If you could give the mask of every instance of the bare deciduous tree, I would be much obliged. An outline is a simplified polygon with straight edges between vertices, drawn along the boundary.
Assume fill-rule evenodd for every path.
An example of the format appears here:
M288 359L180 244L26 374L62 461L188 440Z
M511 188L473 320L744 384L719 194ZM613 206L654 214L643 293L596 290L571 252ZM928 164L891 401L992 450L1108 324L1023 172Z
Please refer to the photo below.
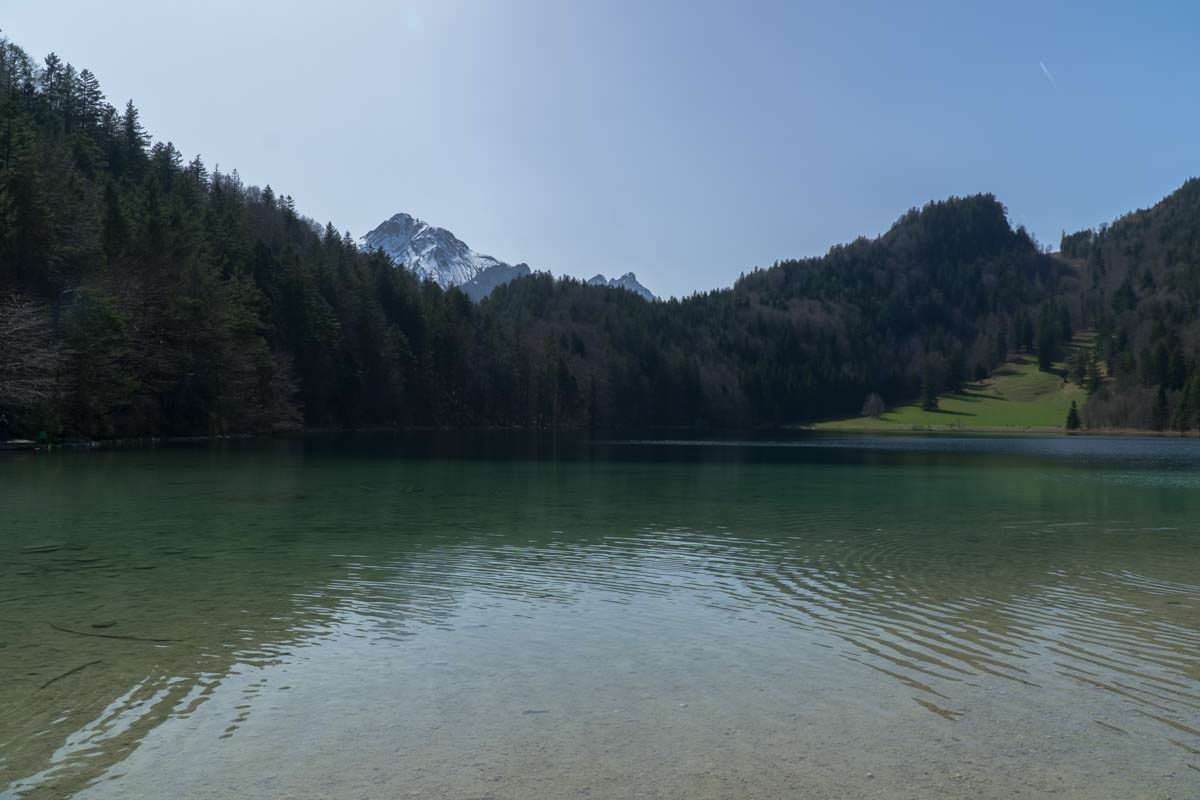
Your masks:
M59 391L59 374L64 358L63 349L54 339L51 317L48 308L25 298L15 295L0 301L0 408L27 410L55 397Z
M880 395L876 393L871 393L866 399L862 408L862 415L865 417L879 418L885 413L886 409L885 403Z

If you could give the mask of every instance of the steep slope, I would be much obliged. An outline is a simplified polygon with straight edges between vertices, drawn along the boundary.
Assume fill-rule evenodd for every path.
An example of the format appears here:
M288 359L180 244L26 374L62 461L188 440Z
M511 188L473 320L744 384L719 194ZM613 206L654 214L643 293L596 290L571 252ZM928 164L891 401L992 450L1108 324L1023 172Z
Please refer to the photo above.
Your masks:
M361 238L366 250L383 250L398 264L405 266L420 278L432 280L444 288L466 284L485 271L496 267L513 268L509 265L490 256L477 253L446 229L432 226L406 213L397 213Z
M518 278L532 274L528 264L511 265L490 256L477 253L451 232L443 228L433 226L407 213L397 213L363 236L361 241L365 250L382 250L398 264L406 267L423 280L432 280L443 288L459 287L476 303L487 296L497 287ZM601 275L594 276L588 283L627 290L650 301L657 298L640 283L631 271L618 278L610 280Z
M1025 355L1014 355L985 378L969 382L959 389L939 396L936 408L923 408L920 403L896 406L874 416L864 414L837 420L823 421L811 426L816 429L893 432L912 431L1018 432L1035 430L1059 431L1064 429L1071 403L1082 406L1086 398L1084 386L1073 380L1063 380L1068 361L1056 362L1050 372L1040 370L1035 360ZM1067 357L1090 344L1090 335L1079 335L1063 352Z
M1061 254L1077 263L1084 272L1084 313L1087 323L1097 329L1096 354L1105 363L1109 380L1085 405L1084 420L1091 427L1123 427L1188 430L1200 427L1200 179L1192 179L1151 208L1136 211L1098 229L1063 236Z

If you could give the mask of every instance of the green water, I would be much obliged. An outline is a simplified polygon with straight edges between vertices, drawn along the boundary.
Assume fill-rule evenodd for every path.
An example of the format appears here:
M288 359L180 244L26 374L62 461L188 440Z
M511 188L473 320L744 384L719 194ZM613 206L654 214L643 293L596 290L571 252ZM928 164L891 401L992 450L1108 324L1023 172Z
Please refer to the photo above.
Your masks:
M357 798L1200 797L1200 441L1122 439L822 438L750 443L434 440L383 436L159 451L7 455L0 463L0 797Z

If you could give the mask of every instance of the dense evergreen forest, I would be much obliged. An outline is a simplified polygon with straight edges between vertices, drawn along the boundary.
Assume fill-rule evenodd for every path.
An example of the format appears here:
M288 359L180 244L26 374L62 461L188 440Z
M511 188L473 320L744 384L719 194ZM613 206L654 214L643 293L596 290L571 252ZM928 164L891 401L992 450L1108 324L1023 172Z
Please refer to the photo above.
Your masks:
M930 397L987 373L1015 349L1035 353L1048 365L1077 326L1097 325L1115 378L1084 409L1093 425L1117 419L1124 386L1160 387L1170 408L1200 407L1200 385L1190 390L1195 299L1200 277L1174 267L1182 252L1195 253L1196 235L1164 235L1183 211L1146 211L1099 233L1063 237L1064 260L1044 253L1024 230L1010 228L1004 207L991 195L954 198L905 213L885 235L834 248L821 258L782 262L743 276L729 289L651 303L630 293L539 273L501 287L480 304L417 278L379 252L361 252L350 235L303 218L288 195L247 185L147 136L132 102L117 110L105 100L95 76L49 55L40 65L6 40L0 46L0 409L16 434L43 431L56 438L215 434L311 427L422 426L633 427L662 426L760 427L854 413L875 393L890 403ZM1153 255L1145 271L1125 266ZM1157 371L1165 351L1167 378Z
M1062 237L1061 254L1079 265L1083 286L1080 304L1086 325L1096 328L1095 356L1109 379L1091 387L1093 392L1083 410L1084 423L1090 426L1189 431L1200 428L1200 180L1192 179L1152 208L1131 213L1097 230L1085 230Z

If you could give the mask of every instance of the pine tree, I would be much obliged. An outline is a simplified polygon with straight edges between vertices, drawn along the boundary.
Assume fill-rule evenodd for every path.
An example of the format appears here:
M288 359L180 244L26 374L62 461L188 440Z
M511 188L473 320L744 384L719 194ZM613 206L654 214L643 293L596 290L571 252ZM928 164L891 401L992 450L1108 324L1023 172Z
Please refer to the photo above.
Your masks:
M1185 384L1180 400L1171 419L1171 427L1180 432L1186 432L1196 425L1198 416L1200 416L1200 369L1193 372Z
M1009 351L1009 346L1006 328L1006 324L1001 323L997 332L996 347L994 354L994 363L1001 364L1007 360Z
M1052 330L1047 327L1043 327L1039 334L1037 349L1038 365L1039 371L1048 372L1052 369L1055 352L1055 338Z
M48 195L38 154L36 131L22 124L13 131L9 167L0 177L0 264L0 283L6 279L26 282L46 288L53 263L54 231L53 208Z
M131 100L126 103L124 112L119 118L119 137L114 166L117 168L118 174L130 174L136 177L144 160L148 137L141 123L138 111Z
M1167 374L1168 388L1172 390L1177 390L1182 389L1187 377L1187 370L1186 363L1177 341L1172 348L1168 359Z
M1089 351L1085 388L1089 396L1093 395L1101 389L1103 382L1100 363L1094 348Z
M1168 403L1165 386L1160 384L1157 389L1155 401L1152 412L1152 426L1154 430L1161 431L1166 429L1170 420L1169 416Z
M99 82L95 75L89 69L84 69L79 72L78 83L78 110L81 126L87 131L94 132L100 125L102 118L102 113L106 104Z
M923 410L930 411L938 409L939 382L933 366L927 358L922 373L921 398L921 406Z
M1065 344L1071 341L1073 334L1072 323L1070 313L1065 304L1057 307L1057 322L1058 326L1057 333L1057 338L1059 342Z
M1066 430L1078 430L1081 426L1081 421L1076 402L1072 400L1067 416L1066 423Z

